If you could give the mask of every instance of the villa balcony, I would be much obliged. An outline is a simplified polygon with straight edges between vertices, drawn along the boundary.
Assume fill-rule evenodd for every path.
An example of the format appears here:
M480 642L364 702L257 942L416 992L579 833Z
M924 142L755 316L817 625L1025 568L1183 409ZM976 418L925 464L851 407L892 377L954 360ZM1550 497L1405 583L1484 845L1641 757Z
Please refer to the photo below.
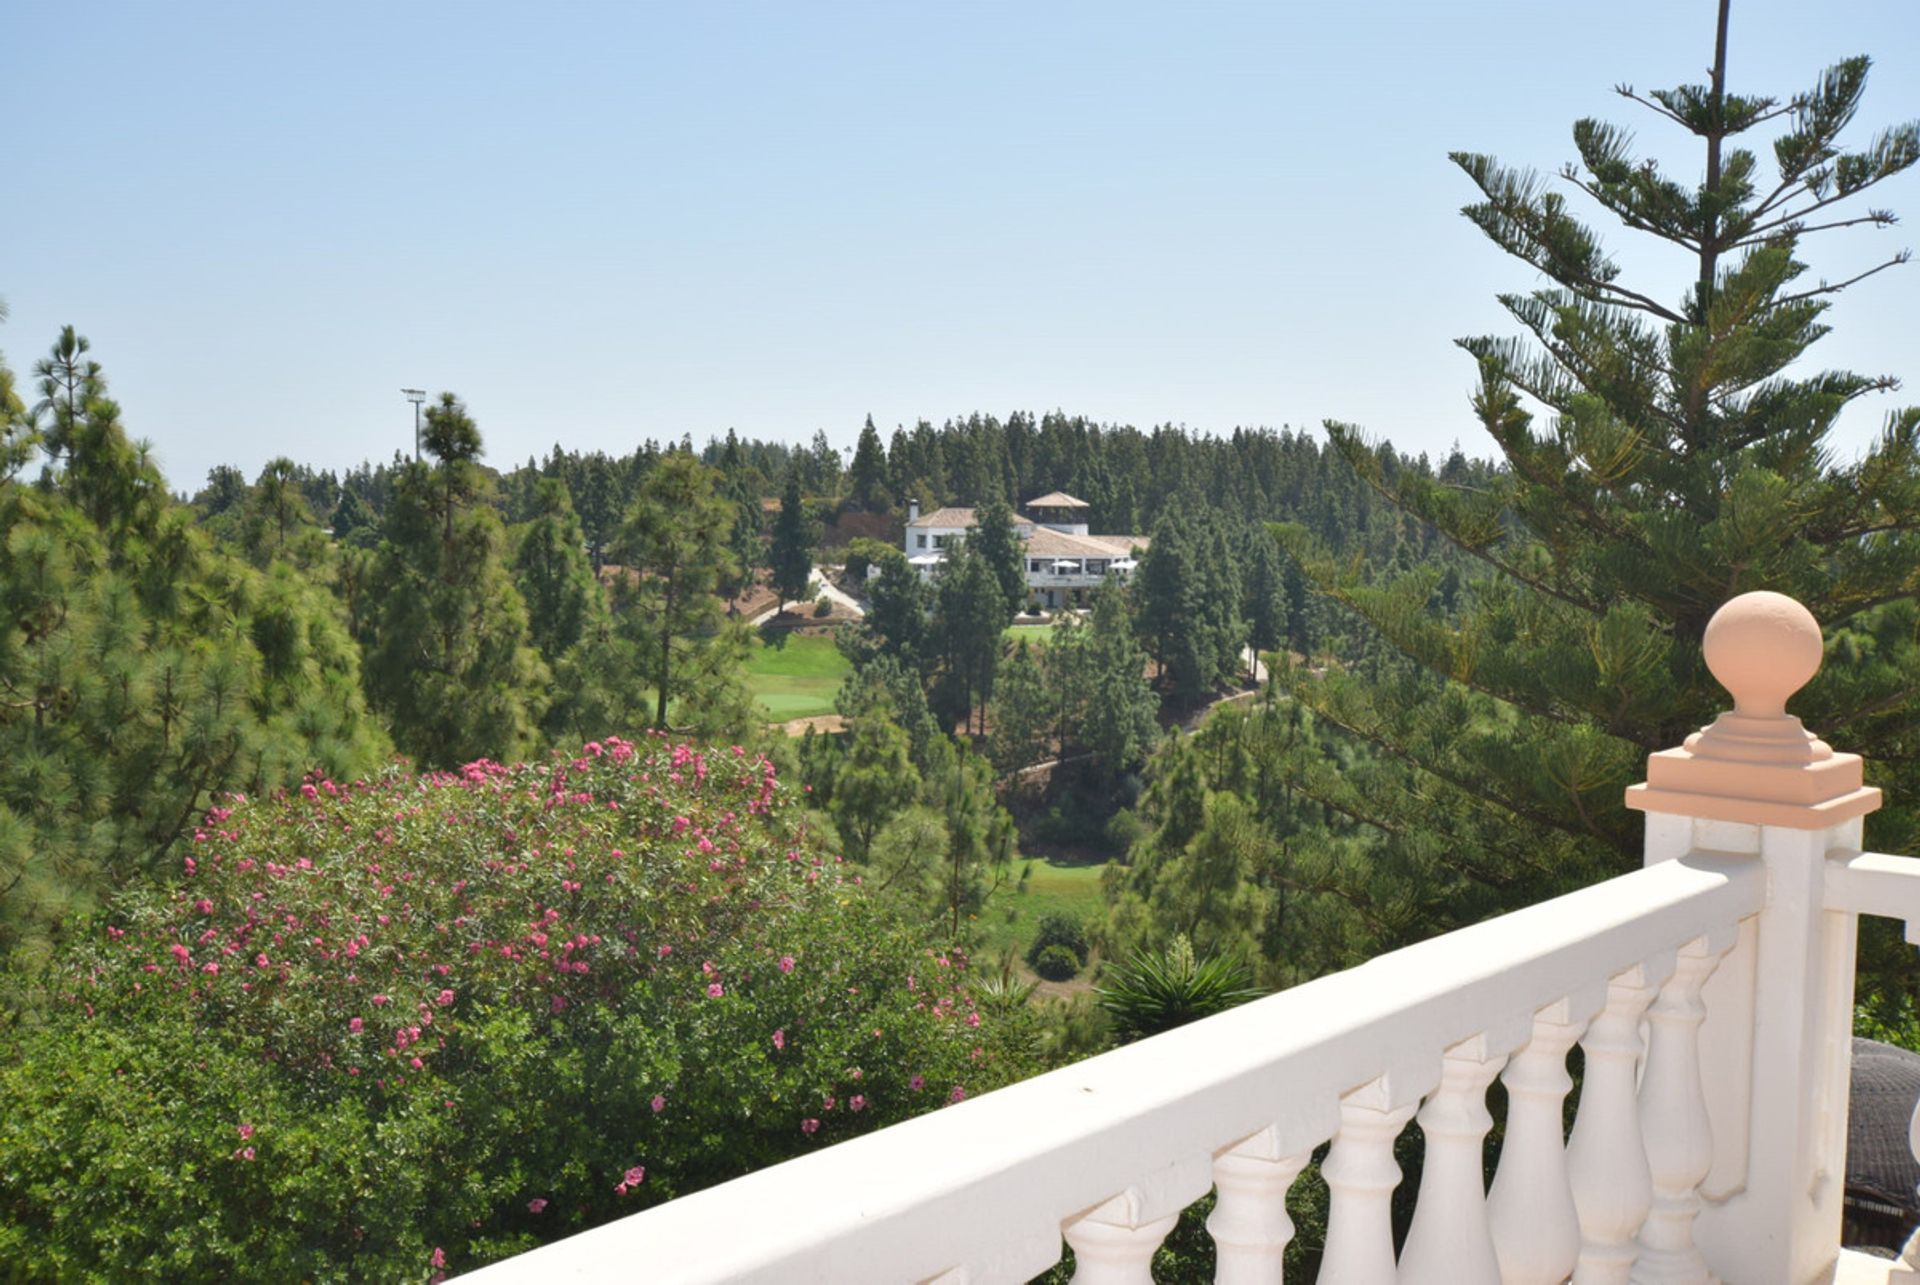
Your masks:
M797 1283L1028 1281L1073 1248L1080 1285L1147 1283L1153 1253L1185 1207L1212 1190L1216 1281L1276 1283L1292 1232L1284 1196L1320 1146L1330 1201L1321 1280L1366 1283L1733 1282L1744 1285L1920 1280L1910 1265L1841 1251L1856 923L1862 913L1920 922L1920 860L1862 851L1863 820L1881 794L1862 784L1860 760L1815 741L1783 707L1820 665L1819 628L1796 602L1754 593L1724 607L1707 631L1707 660L1736 707L1681 748L1655 755L1627 802L1647 815L1644 869L1442 936L1202 1021L624 1219L480 1271L489 1285L576 1280ZM1400 1179L1393 1142L1409 1126L1422 1130L1425 1152L1410 1229L1396 1252L1390 1202ZM1488 1091L1497 1076L1506 1086L1506 1126L1490 1188L1482 1179ZM1570 1133L1562 1125L1576 1043L1585 1065Z

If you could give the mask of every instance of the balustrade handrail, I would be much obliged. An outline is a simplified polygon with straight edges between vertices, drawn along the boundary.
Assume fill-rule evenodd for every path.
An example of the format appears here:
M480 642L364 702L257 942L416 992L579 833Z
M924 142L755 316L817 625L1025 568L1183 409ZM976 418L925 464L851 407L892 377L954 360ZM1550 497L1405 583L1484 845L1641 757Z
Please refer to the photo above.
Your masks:
M1292 1150L1310 1148L1334 1133L1339 1096L1374 1081L1401 1079L1415 1099L1438 1081L1443 1051L1484 1032L1527 1028L1537 1011L1570 997L1596 1008L1612 977L1710 934L1723 936L1762 907L1767 895L1765 870L1750 857L1695 852L1396 951L1211 1018L685 1197L475 1272L494 1284L622 1276L658 1282L826 1282L1020 1279L1058 1256L1062 1226L1122 1192L1204 1188L1214 1154L1273 1127Z

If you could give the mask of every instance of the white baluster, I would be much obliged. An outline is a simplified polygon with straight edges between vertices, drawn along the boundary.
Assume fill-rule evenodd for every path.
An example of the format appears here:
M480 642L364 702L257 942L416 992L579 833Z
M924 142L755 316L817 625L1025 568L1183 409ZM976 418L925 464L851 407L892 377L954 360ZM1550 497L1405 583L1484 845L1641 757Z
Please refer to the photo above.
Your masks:
M1070 1285L1152 1285L1151 1261L1158 1247L1177 1222L1179 1211L1136 1224L1127 1223L1125 1209L1115 1209L1117 1198L1066 1226L1064 1233L1075 1254L1075 1269Z
M1296 1229L1286 1210L1286 1194L1311 1157L1311 1149L1286 1153L1276 1130L1271 1127L1218 1155L1212 1166L1218 1202L1205 1223L1216 1245L1216 1285L1280 1285L1284 1253Z
M1609 983L1606 1006L1581 1041L1586 1061L1577 1118L1566 1150L1569 1179L1579 1218L1581 1245L1573 1278L1577 1285L1626 1285L1636 1253L1635 1238L1651 1206L1652 1181L1643 1139L1636 1095L1637 1064L1644 1047L1639 1025L1643 1013L1673 969L1672 957L1626 970Z
M1482 1142L1493 1121L1485 1104L1486 1091L1507 1060L1507 1049L1478 1036L1446 1051L1440 1085L1417 1115L1426 1146L1414 1218L1401 1254L1398 1275L1399 1285L1499 1285L1500 1276L1489 1229L1482 1162Z
M1151 1262L1157 1248L1176 1223L1181 1210L1205 1193L1211 1185L1211 1156L1187 1157L1144 1179L1063 1227L1064 1237L1075 1253L1076 1269L1070 1285L1152 1285Z
M1340 1128L1321 1170L1330 1192L1328 1228L1319 1280L1337 1285L1388 1285L1396 1278L1391 1222L1391 1195L1402 1175L1393 1155L1394 1142L1418 1105L1417 1097L1395 1106L1386 1076L1342 1096L1340 1111Z
M1566 1054L1604 1001L1604 987L1598 986L1550 1006L1535 1014L1531 1041L1511 1059L1502 1077L1509 1099L1506 1129L1495 1179L1488 1197L1489 1219L1502 1281L1510 1285L1555 1285L1568 1279L1577 1261L1580 1244L1578 1219L1567 1175L1563 1126L1563 1102L1573 1083L1566 1069Z
M1714 939L1699 938L1680 949L1673 976L1662 986L1649 1011L1649 1045L1638 1100L1653 1189L1651 1209L1638 1237L1639 1253L1629 1279L1654 1285L1706 1282L1712 1279L1692 1236L1692 1225L1701 1205L1697 1189L1712 1163L1712 1140L1700 1070L1698 1034L1705 1011L1699 997L1702 986L1734 939L1731 931Z

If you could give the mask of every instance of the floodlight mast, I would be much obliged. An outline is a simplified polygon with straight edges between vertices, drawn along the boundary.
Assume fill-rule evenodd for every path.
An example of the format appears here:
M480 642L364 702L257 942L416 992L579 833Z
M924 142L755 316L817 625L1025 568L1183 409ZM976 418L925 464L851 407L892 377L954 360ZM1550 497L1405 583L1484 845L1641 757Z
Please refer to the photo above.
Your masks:
M420 459L421 449L421 406L426 396L425 389L403 388L401 393L414 405L415 417L415 456L416 462Z

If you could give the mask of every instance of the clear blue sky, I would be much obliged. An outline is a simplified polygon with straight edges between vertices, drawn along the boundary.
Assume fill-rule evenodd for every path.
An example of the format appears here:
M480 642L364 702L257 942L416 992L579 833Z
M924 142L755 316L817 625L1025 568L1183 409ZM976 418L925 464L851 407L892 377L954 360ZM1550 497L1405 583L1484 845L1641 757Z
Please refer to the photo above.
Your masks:
M1572 156L1568 125L1581 114L1632 122L1692 179L1700 162L1610 89L1700 80L1711 55L1711 0L1355 0L1333 3L637 4L0 4L0 131L7 167L0 213L0 349L23 372L68 321L91 337L134 434L152 440L175 488L194 489L216 461L254 470L275 453L336 467L411 444L403 384L457 391L473 409L498 465L552 445L625 451L644 439L725 433L850 442L867 412L883 426L968 412L1059 409L1143 425L1172 421L1205 431L1349 419L1411 450L1490 450L1465 406L1474 375L1454 336L1513 329L1490 295L1535 283L1456 214L1472 192L1445 153L1466 148L1551 170ZM1920 4L1912 0L1735 0L1733 87L1790 94L1836 58L1867 51L1878 62L1861 125L1920 117ZM1920 380L1920 263L1875 279L1841 299L1822 361ZM1839 278L1920 235L1907 228L1810 242L1815 268ZM1920 384L1849 419L1842 446L1852 451ZM1875 199L1920 219L1920 177L1907 175ZM1674 297L1685 267L1672 257L1632 255Z

